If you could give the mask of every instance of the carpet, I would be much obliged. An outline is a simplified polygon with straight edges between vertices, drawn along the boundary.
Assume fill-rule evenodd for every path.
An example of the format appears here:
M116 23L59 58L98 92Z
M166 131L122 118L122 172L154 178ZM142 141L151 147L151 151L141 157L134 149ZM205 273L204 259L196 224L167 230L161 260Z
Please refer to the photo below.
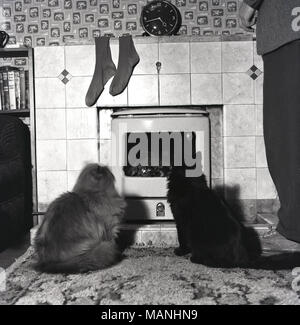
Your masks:
M125 251L125 257L122 262L109 269L85 274L69 275L57 274L59 275L43 274L33 270L34 256L33 248L29 248L27 252L12 265L7 271L6 291L0 293L0 305L109 305L162 304L185 305L249 305L256 304L263 305L300 304L300 284L298 293L292 289L292 283L297 286L297 279L288 265L292 260L283 260L275 256L269 264L262 264L262 269L214 269L199 265L192 264L187 257L178 257L173 255L173 248L145 248L129 249ZM276 264L278 270L270 270Z

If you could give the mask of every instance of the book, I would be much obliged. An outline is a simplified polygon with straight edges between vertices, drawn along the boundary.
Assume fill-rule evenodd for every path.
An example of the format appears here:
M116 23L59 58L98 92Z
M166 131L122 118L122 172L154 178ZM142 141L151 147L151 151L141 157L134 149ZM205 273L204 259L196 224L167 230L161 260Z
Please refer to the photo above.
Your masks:
M2 110L17 110L29 108L30 93L29 88L29 71L23 68L19 68L11 66L2 66L0 69L1 80L0 89L0 102Z
M14 110L17 109L16 102L16 97L15 80L15 73L13 70L9 70L8 73L8 82L9 92L10 106L10 110Z
M25 70L25 104L26 108L29 108L30 106L30 91L29 86L30 88L29 75L29 71L27 70Z
M25 72L24 68L20 68L19 74L20 78L20 109L26 109L26 101L25 78Z
M20 74L18 70L15 71L14 72L15 89L15 92L16 108L16 109L20 110Z
M2 72L0 72L0 94L1 106L1 110L4 110L4 99L3 84L3 79Z
M9 91L8 76L8 72L4 70L3 70L2 74L3 80L3 86L4 102L4 106L3 104L4 110L9 110L10 108L10 100Z

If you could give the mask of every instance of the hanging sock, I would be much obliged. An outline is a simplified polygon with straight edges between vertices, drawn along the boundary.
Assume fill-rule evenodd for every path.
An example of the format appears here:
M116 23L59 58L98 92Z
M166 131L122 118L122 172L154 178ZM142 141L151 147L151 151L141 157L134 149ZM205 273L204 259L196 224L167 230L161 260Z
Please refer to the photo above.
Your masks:
M115 75L116 71L116 67L112 60L110 47L109 44L109 37L105 36L95 38L96 60L95 68L93 77L90 86L86 95L85 101L87 106L93 106L97 101L103 90L105 85L109 79Z
M119 37L119 53L118 66L116 74L111 84L110 89L110 94L114 96L118 95L118 94L122 93L127 86L130 78L136 65L138 64L140 59L136 51L131 35L128 35Z

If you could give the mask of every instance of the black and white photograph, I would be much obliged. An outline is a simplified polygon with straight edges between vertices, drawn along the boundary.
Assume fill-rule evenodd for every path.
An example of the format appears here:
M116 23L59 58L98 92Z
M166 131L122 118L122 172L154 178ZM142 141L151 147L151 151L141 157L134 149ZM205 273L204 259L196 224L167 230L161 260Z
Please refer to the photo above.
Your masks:
M300 305L300 0L49 0L0 0L0 305L45 306L91 306L91 312L81 313L85 321L122 320L131 323L141 320L202 320L204 307L215 306Z

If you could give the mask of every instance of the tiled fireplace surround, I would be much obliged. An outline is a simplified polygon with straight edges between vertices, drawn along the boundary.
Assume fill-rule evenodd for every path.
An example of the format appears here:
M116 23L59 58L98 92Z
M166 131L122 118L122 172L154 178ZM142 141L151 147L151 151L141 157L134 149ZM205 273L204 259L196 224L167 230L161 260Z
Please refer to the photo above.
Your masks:
M212 118L212 173L213 185L219 188L224 186L225 198L240 210L248 221L255 222L259 214L272 213L276 210L278 199L266 163L262 124L262 100L263 68L261 58L256 55L255 41L248 37L222 38L218 37L206 38L177 36L164 38L142 38L136 37L134 41L141 60L135 70L128 87L121 95L114 97L109 95L107 85L97 104L90 109L85 106L84 99L93 74L95 58L94 45L79 45L35 48L35 75L38 199L38 212L43 212L50 201L63 192L71 189L82 166L89 161L99 161L105 164L110 164L111 126L110 114L115 107L156 106L202 106L207 108ZM174 244L176 240L176 233L173 225L165 224L143 226L135 235L135 241L139 243L158 245L163 244ZM118 41L112 38L111 45L113 59L116 64L118 59ZM159 60L162 64L160 75L158 75L156 64Z

